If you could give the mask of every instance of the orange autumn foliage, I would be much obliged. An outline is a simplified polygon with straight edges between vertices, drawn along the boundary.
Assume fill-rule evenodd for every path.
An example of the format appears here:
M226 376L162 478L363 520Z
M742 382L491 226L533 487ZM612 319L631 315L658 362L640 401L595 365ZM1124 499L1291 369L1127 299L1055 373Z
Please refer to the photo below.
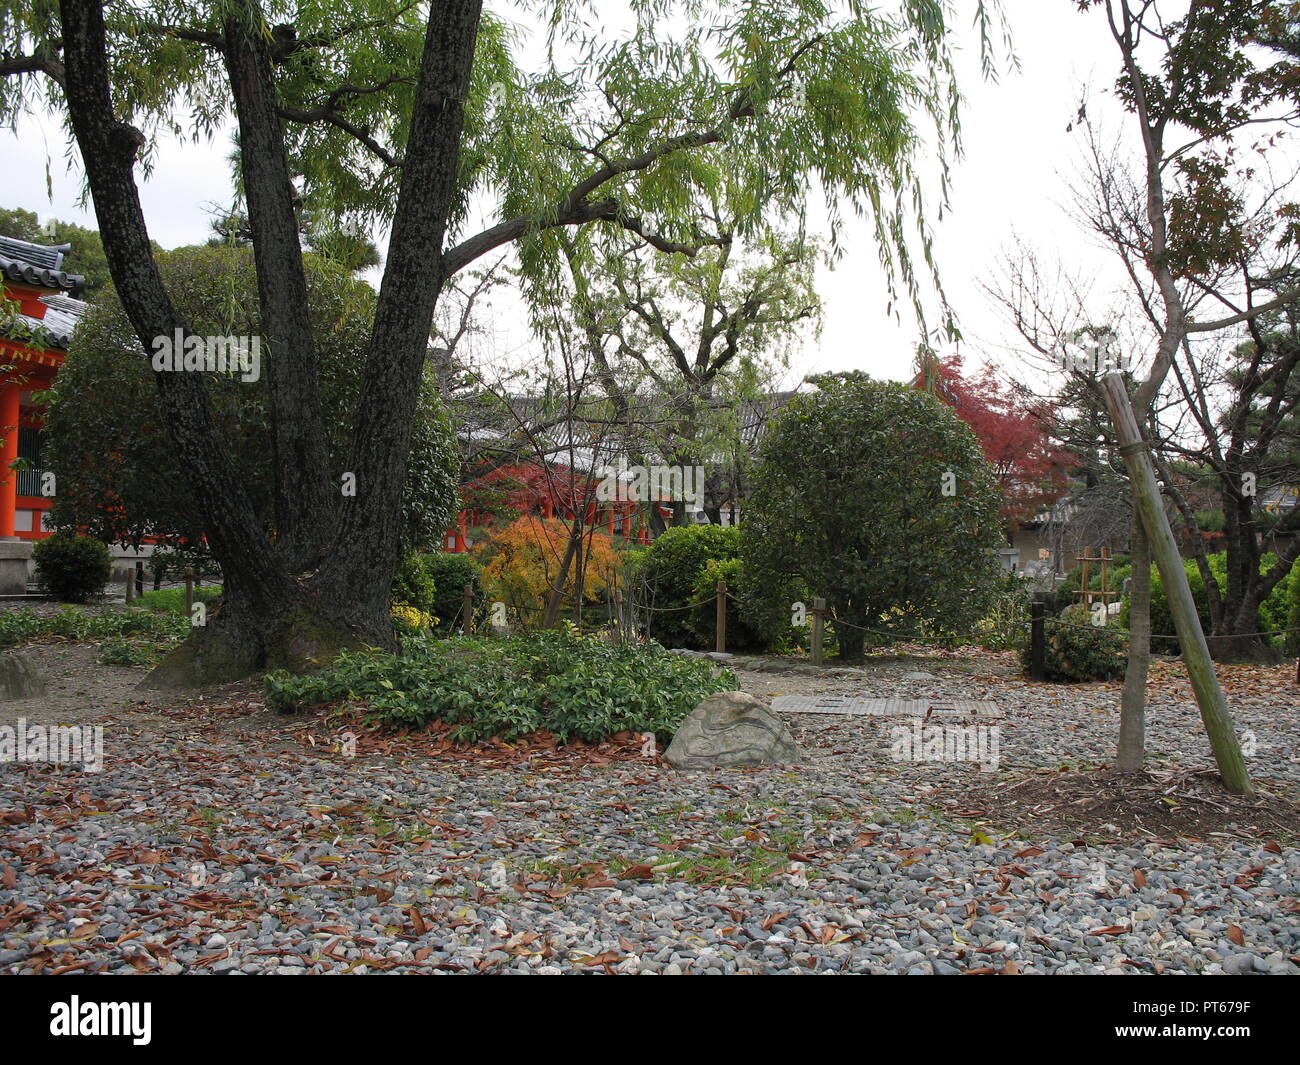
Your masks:
M570 525L557 519L546 519L533 515L524 515L473 549L484 566L483 577L489 596L502 602L526 624L538 620L550 591L559 577L571 533ZM589 601L600 598L622 561L609 534L586 528L581 545L582 598ZM576 593L579 570L572 562L563 587L570 605Z

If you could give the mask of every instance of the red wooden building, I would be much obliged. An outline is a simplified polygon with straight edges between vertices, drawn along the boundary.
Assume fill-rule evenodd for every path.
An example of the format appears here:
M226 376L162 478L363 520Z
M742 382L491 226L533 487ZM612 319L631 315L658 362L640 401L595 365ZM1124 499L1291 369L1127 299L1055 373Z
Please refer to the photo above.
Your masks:
M77 297L84 289L84 279L61 269L69 245L45 246L0 236L0 270L5 300L0 325L0 576L0 594L24 594L32 542L50 534L45 525L45 515L53 503L54 485L40 467L41 437L44 409L33 396L49 387L65 356L72 332L87 306ZM24 460L22 471L13 469L20 459Z

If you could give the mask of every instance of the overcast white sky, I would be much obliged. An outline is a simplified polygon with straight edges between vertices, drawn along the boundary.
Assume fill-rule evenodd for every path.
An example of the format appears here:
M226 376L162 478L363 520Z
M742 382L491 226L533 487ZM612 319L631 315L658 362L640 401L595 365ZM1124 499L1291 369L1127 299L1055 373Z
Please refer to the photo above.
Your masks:
M1084 272L1110 269L1109 260L1076 229L1063 210L1063 178L1075 171L1080 134L1066 130L1079 105L1081 85L1092 86L1091 113L1112 113L1111 129L1123 124L1109 92L1116 70L1116 55L1101 13L1080 14L1073 0L1005 0L1020 68L991 85L980 80L977 39L967 32L962 65L967 103L963 121L966 155L955 171L952 210L938 228L937 251L945 285L967 340L962 348L969 363L989 354L1006 363L1013 336L978 284L991 276L999 256L1017 232L1046 255ZM847 255L820 279L826 318L820 342L807 345L792 367L795 378L810 372L857 368L879 377L907 378L919 332L909 316L899 322L885 315L886 292L867 224L852 223L846 235ZM209 145L164 143L153 175L141 188L151 234L164 248L205 241L209 235L209 205L230 203L229 142L224 137ZM24 122L18 133L0 132L0 151L5 161L4 206L17 206L94 227L93 212L76 207L81 175L65 167L62 131L56 121ZM527 344L527 337L504 329L504 346L518 350ZM47 158L53 193L47 191Z

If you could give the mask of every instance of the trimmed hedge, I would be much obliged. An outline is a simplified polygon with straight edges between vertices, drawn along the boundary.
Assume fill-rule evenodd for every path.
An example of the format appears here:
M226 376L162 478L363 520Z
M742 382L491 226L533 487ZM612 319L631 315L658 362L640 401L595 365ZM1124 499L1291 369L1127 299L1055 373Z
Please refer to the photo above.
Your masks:
M465 584L473 586L476 606L480 611L486 609L483 600L482 567L466 553L427 552L412 552L402 558L395 572L390 597L394 606L409 607L432 618L431 631L446 636L462 627Z
M60 532L35 544L33 550L37 579L50 595L63 602L83 603L102 593L112 574L112 562L108 547L96 538L64 532Z
M390 591L390 600L394 605L405 606L427 613L431 613L435 590L434 581L425 568L424 556L417 552L410 552L400 559L394 573Z
M422 560L426 575L430 578L434 590L428 610L435 618L434 632L445 636L462 627L463 621L464 585L471 584L478 611L485 611L483 599L482 568L474 558L465 553L431 552L423 555Z

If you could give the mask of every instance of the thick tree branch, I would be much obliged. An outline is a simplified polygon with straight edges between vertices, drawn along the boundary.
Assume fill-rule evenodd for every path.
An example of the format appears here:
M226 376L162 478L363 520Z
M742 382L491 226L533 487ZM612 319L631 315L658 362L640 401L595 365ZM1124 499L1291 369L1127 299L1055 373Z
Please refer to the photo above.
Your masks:
M337 581L336 593L363 594L367 608L387 608L388 587L357 586L354 575L376 568L389 574L399 551L400 507L405 485L413 419L419 397L433 315L439 291L447 277L443 252L447 221L456 191L461 136L482 0L445 0L430 6L409 138L356 418L349 469L355 476L355 496L345 498L331 551L333 565L321 579Z
M0 76L9 76L30 73L44 73L62 87L66 87L66 75L64 64L54 57L41 54L7 58L0 60Z
M152 349L154 338L188 334L164 287L155 262L132 170L135 158L144 141L142 133L115 119L110 88L103 7L95 0L63 0L60 4L67 71L67 93L72 126L84 163L114 287L146 352ZM276 567L240 475L231 462L217 428L201 374L156 371L155 379L167 416L168 429L184 463L202 510L210 541L218 559L239 557L254 586L244 590L250 601L270 609L278 597L286 594L283 573Z
M310 124L320 121L333 125L347 133L360 143L387 166L396 169L403 165L401 157L395 155L385 148L365 129L336 111L324 106L309 111L280 104L276 111L281 118L303 124Z
M268 375L277 512L277 546L292 573L316 568L327 534L333 499L327 485L326 435L318 382L316 355L294 199L282 129L276 110L276 91L270 53L260 28L263 18L258 2L246 0L227 22L223 49L239 125L241 167L258 280L262 324L271 352Z

